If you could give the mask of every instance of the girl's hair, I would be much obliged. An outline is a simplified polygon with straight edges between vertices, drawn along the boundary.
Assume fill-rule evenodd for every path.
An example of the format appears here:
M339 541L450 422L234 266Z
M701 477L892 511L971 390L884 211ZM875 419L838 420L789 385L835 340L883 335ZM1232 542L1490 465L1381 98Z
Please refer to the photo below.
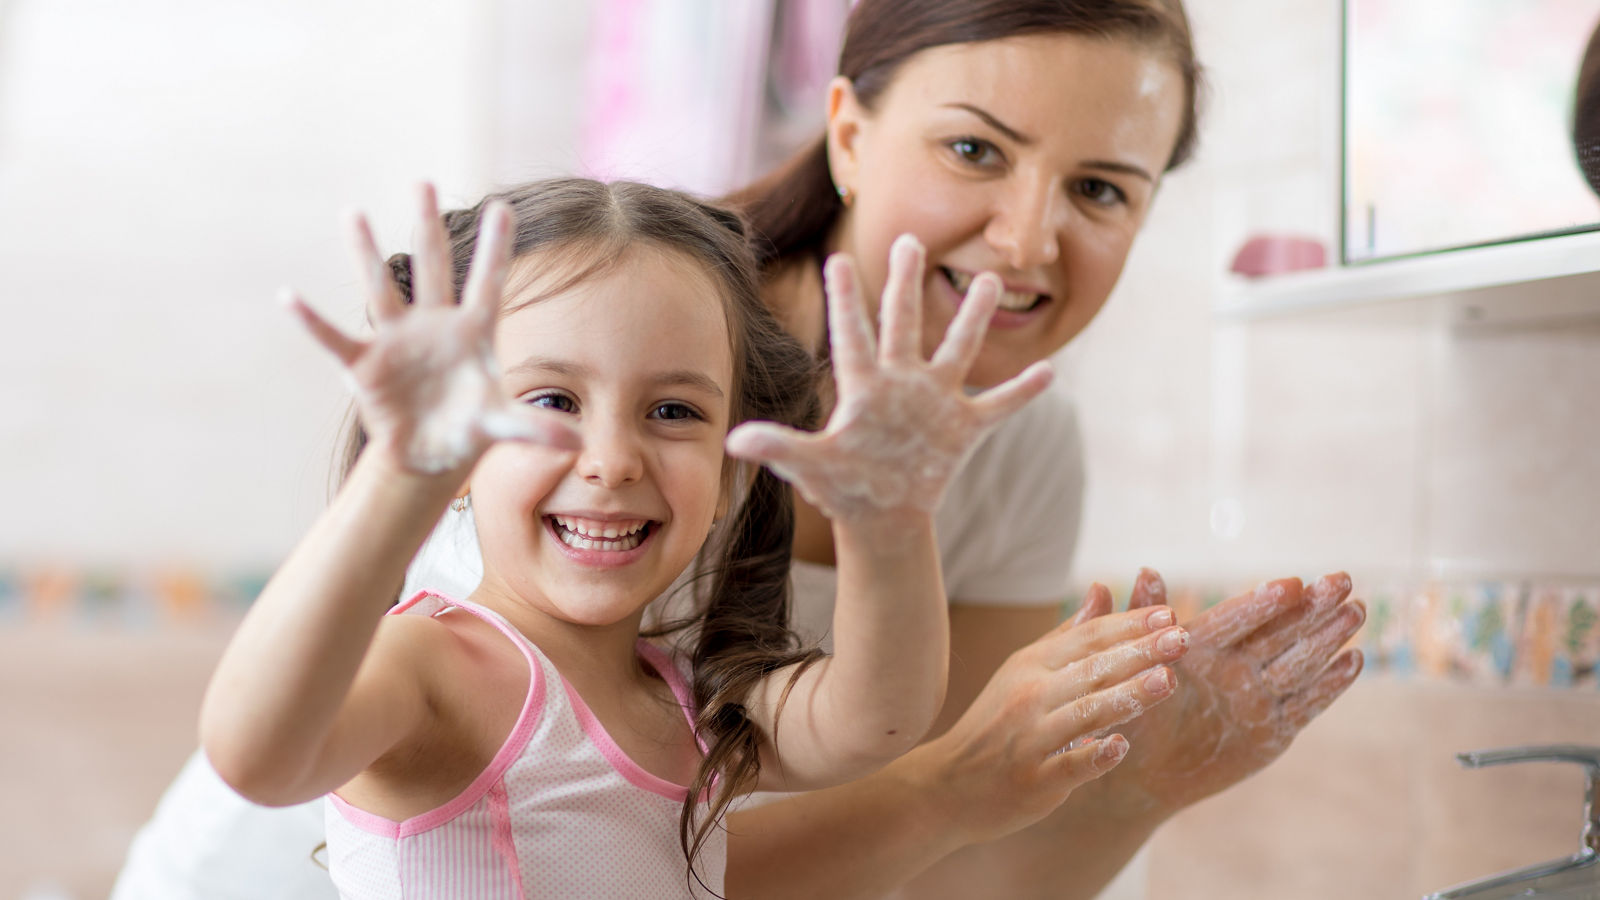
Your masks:
M698 264L720 290L731 337L734 379L729 422L760 419L813 428L820 410L816 390L817 365L808 352L784 330L760 300L758 274L745 223L737 213L675 191L629 182L603 183L581 178L559 178L524 184L484 198L477 206L443 215L457 298L463 289L485 203L499 198L510 206L513 220L512 259L544 251L564 275L545 297L612 270L639 246L667 251ZM693 781L680 818L680 837L692 877L700 880L692 862L734 797L752 788L760 769L761 731L746 713L745 700L761 677L798 662L796 673L823 655L816 649L804 650L790 628L788 579L794 527L791 496L786 486L765 468L756 468L742 502L732 508L715 541L701 553L716 556L699 575L711 582L699 614L651 633L693 628L692 664L697 736L707 744L707 753ZM388 262L405 302L412 300L410 256L396 253ZM343 470L346 475L365 444L365 433L356 425L346 448ZM697 798L715 787L708 816L696 823ZM724 471L727 490L742 485L731 462Z
M906 60L923 50L944 45L981 42L1025 35L1064 33L1135 40L1165 53L1181 72L1186 92L1182 124L1166 169L1176 168L1190 157L1196 145L1202 78L1182 0L860 0L848 19L838 72L851 80L856 97L870 111ZM745 210L758 237L757 259L763 267L796 255L820 256L822 245L843 209L832 180L824 135L765 177L731 195L730 200Z
M1574 147L1579 165L1588 184L1596 193L1600 193L1600 25L1590 38L1580 66L1575 95L1573 118L1573 133Z

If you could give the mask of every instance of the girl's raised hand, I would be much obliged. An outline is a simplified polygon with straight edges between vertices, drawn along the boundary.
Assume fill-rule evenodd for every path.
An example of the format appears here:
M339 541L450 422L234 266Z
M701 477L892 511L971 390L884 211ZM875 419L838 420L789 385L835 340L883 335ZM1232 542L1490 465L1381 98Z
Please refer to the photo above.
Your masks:
M455 303L450 254L432 185L422 186L419 250L412 255L412 303L406 305L363 217L353 216L350 238L364 277L368 309L375 333L370 340L352 339L313 311L298 295L288 292L284 300L315 339L341 362L351 383L369 443L367 452L386 453L403 469L420 473L447 472L472 464L494 440L523 440L569 451L580 447L579 435L555 415L515 404L501 390L492 341L509 261L511 215L504 203L490 203L484 208L470 272L460 304Z
M877 338L861 297L854 263L838 253L825 264L833 371L837 386L835 406L824 430L812 434L769 423L747 423L736 428L726 440L729 454L762 463L794 486L806 500L836 522L910 512L932 514L966 451L989 429L1046 388L1053 372L1043 360L1002 385L969 397L963 387L1003 288L996 275L985 273L974 280L933 359L924 361L919 350L924 250L911 235L902 235L891 248L890 271L880 310L880 326Z

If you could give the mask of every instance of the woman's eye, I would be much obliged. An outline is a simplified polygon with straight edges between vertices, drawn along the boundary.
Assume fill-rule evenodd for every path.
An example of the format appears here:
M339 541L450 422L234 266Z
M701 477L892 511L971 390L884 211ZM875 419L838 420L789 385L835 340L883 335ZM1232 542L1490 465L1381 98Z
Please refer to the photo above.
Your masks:
M533 394L524 398L524 402L533 406L545 408L564 413L577 413L577 406L575 400L567 395L555 393Z
M1088 178L1078 182L1078 192L1093 202L1101 205L1110 206L1125 203L1127 199L1125 193L1115 185L1102 179L1094 178Z
M677 403L663 403L656 406L652 411L651 416L658 419L675 421L700 418L698 412L685 404Z
M990 165L998 162L999 150L992 144L984 140L970 137L953 140L948 145L951 151L964 162L975 165Z

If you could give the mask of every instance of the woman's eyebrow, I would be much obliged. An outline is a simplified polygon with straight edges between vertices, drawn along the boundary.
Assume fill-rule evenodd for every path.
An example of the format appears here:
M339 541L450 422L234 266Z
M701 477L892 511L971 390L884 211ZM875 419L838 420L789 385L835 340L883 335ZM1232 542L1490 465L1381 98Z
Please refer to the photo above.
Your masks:
M1026 146L1034 143L1034 138L1024 134L1009 126L984 109L967 103L958 102L944 104L945 108L959 109L976 116L1017 144ZM1153 183L1156 179L1143 168L1132 164L1105 160L1092 160L1082 163L1083 167L1131 175Z

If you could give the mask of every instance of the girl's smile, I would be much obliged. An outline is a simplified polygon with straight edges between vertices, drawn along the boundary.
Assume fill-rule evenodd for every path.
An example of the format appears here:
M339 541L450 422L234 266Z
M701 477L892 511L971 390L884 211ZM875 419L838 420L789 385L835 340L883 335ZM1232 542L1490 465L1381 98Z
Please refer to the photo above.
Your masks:
M642 556L645 551L645 545L658 530L660 523L647 519L597 518L593 516L546 514L542 520L559 542L559 547L568 558L581 565L600 567L624 566Z

